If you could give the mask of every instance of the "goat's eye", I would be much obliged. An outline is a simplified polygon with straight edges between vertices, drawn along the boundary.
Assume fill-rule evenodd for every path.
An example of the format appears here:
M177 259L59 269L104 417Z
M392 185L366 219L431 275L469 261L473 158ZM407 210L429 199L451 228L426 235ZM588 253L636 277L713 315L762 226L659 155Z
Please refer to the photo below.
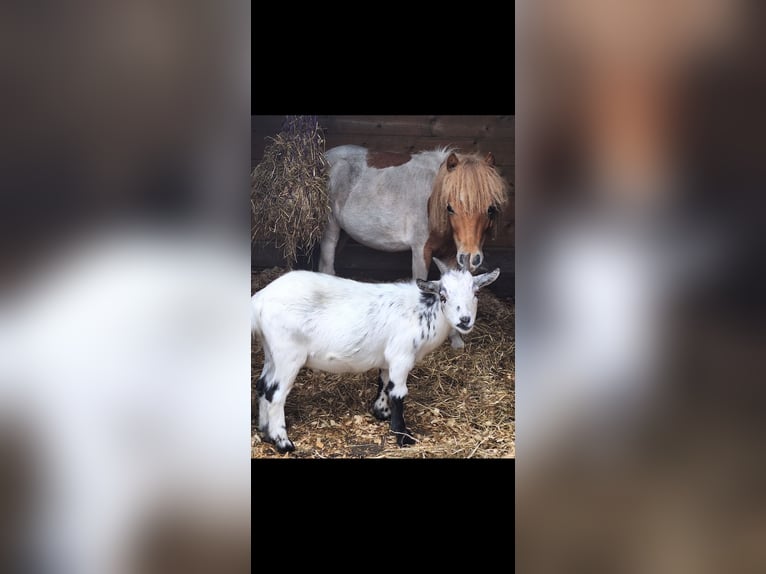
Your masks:
M487 212L490 218L494 218L498 211L495 205L490 205Z
M448 203L447 208L447 212L451 215L455 214L455 212L450 203L449 205Z
M440 299L442 303L445 303L447 299L446 295L442 294L440 294Z

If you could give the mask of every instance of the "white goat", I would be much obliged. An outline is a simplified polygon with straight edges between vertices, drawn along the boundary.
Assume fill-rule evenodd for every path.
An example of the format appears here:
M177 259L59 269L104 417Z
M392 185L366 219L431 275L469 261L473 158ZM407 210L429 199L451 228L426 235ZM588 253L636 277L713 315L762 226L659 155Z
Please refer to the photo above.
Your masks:
M375 368L380 369L377 396L373 404L373 414L380 420L388 420L401 447L415 442L405 424L403 416L403 400L407 393L407 376L416 363L443 343L453 327L464 335L473 329L477 308L476 291L496 280L500 269L474 277L466 269L450 270L440 260L434 259L442 275L439 281L418 280L396 283L366 283L308 271L292 271L278 278L252 297L252 330L261 341L264 352L264 366L256 385L259 402L259 428L280 453L294 450L294 443L287 437L284 415L284 403L302 366L334 373L362 372Z

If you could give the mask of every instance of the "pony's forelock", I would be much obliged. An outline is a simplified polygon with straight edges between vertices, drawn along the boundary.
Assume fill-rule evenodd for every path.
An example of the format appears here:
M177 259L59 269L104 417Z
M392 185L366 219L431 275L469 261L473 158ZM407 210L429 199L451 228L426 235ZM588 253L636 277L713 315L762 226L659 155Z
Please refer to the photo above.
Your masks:
M430 228L440 233L446 233L450 228L449 216L447 210L449 204L470 215L486 211L493 204L500 210L508 203L508 187L505 181L492 166L488 165L483 157L477 153L470 154L457 154L459 163L452 171L448 171L444 162L440 167L434 180L433 191L428 203ZM453 150L449 147L439 148L445 155L445 160Z

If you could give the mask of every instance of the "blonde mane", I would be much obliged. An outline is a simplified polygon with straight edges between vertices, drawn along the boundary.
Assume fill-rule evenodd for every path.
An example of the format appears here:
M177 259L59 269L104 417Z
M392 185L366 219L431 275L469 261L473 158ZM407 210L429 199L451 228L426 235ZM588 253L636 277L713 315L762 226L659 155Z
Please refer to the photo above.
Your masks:
M451 226L447 209L448 204L457 210L468 215L485 214L492 204L501 212L508 201L507 183L497 172L494 167L490 165L477 153L472 154L456 154L459 161L452 171L448 171L446 159L441 165L434 180L433 190L428 202L428 215L430 229L441 235L450 231Z

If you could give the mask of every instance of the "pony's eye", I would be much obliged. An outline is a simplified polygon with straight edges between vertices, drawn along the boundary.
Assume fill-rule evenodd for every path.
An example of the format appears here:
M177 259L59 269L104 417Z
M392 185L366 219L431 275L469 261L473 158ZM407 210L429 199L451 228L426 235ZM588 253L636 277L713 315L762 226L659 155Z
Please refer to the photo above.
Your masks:
M449 203L447 206L447 210L450 215L455 214L455 212L451 205Z
M495 216L496 215L498 211L495 205L490 205L487 212L489 217L491 218Z
M447 299L445 295L444 294L440 294L440 299L442 303L445 303Z

